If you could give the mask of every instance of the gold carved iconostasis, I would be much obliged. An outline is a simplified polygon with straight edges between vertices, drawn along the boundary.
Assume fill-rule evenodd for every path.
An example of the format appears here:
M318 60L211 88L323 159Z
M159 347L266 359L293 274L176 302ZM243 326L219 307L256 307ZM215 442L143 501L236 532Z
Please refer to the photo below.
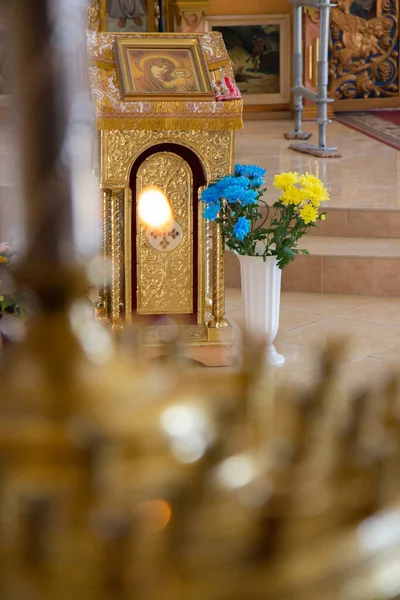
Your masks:
M341 0L331 14L331 44L329 64L330 80L329 95L336 100L334 110L353 108L382 107L399 106L399 38L398 19L399 5L398 0Z
M111 281L107 276L101 289L97 315L115 330L137 320L146 323L146 348L156 356L162 347L162 329L159 319L169 317L182 324L186 342L187 356L210 365L229 364L234 331L225 318L223 261L224 251L219 225L212 227L202 217L201 188L233 171L234 130L242 128L242 99L218 101L211 85L217 75L233 78L232 67L220 33L197 35L175 34L106 33L90 31L86 34L90 84L99 135L100 157L99 168L103 207L103 252L105 264L111 264ZM163 193L169 202L172 217L166 225L156 226L143 220L140 210L143 193L155 190Z
M329 61L329 85L328 94L333 100L333 111L365 110L377 108L400 107L399 82L399 30L398 26L399 8L399 0L338 0L337 6L331 9L331 27ZM307 86L315 90L318 82L318 74L317 59L319 43L319 10L308 8L305 11L305 76Z

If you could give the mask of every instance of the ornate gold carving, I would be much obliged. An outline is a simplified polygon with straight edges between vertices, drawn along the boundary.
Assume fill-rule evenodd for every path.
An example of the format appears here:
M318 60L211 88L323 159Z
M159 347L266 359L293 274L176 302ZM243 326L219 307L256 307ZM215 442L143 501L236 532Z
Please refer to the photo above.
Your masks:
M316 88L318 85L318 63L319 51L320 41L319 37L318 37L313 40L313 54L314 58L313 69L313 83Z
M334 99L353 99L383 97L395 97L399 95L398 67L398 3L391 0L383 0L380 6L380 15L370 20L365 20L349 13L349 4L341 3L338 8L333 8L331 13L332 17L331 23L332 37L329 65L330 82L329 93Z
M213 223L213 245L212 249L213 265L213 271L212 275L213 281L213 287L212 318L207 325L211 328L229 327L228 321L224 318L225 314L225 292L224 269L224 243L220 224Z
M198 342L207 340L207 332L205 324L201 324L197 325L193 325L185 326L184 337L189 341L194 341Z
M179 156L172 153L162 152L150 156L140 167L137 174L137 190L138 198L145 187L153 186L162 190L170 202L173 216L182 229L182 238L178 246L171 251L156 250L148 241L148 227L137 219L137 314L189 314L193 312L193 216L192 175L189 165Z
M176 22L182 31L185 31L186 27L192 30L200 25L201 22L205 17L206 10L209 4L209 0L173 0L171 2Z
M213 181L233 171L234 132L226 132L160 131L101 131L101 186L109 188L124 188L129 196L129 178L132 165L139 155L148 148L159 143L180 143L196 152L202 162L206 172L208 181ZM131 202L125 201L125 232L125 303L126 317L130 320L132 302L130 278L131 274L131 244L130 240ZM198 302L198 323L204 322L204 315L206 296L205 286L204 263L206 258L201 255L199 259ZM204 232L205 222L199 215L199 242ZM211 293L210 286L207 295L210 306ZM210 247L207 254L211 263Z
M205 237L205 229L206 221L202 216L204 208L202 202L198 202L197 210L198 212L198 241L197 245L198 255L198 277L197 281L198 285L198 296L197 317L197 321L199 324L205 322L206 280L206 260ZM203 188L198 189L198 197L200 198L201 191Z
M212 262L212 235L210 221L208 220L204 220L204 281L205 301L205 305L206 309L210 309L212 306L212 283L211 279L212 267L211 260ZM202 218L202 214L200 214L198 218ZM199 190L199 194L202 192Z
M112 241L111 228L111 190L104 189L106 190L102 190L102 215L103 225L102 230L101 251L103 259L103 280L99 287L99 297L95 307L96 316L98 320L104 323L109 323L110 296L110 290L111 286L109 269L111 265L111 245Z
M111 190L102 190L102 215L103 219L102 238L102 251L104 267L104 279L100 289L100 301L107 315L110 303L109 299L110 275L109 270L111 263Z
M206 292L206 302L210 307L211 305L212 288L211 283L211 248L212 250L211 242L210 221L206 219L205 230L205 269L206 277L205 275L206 282L205 286Z
M193 325L187 325L179 328L179 336L184 341L190 345L203 344L208 341L207 329L204 323L203 324ZM167 329L165 326L148 326L145 331L145 344L149 346L160 346L165 344ZM175 336L175 330L171 333Z
M311 80L313 79L313 48L312 44L309 44L307 48L308 66L308 79Z
M181 16L182 20L184 20L189 27L194 27L198 26L200 22L204 19L205 15L205 11L203 9L199 9L197 10L189 10L183 11L181 12Z
M319 23L320 21L320 13L319 9L308 7L304 7L303 10L305 15L309 17L310 20L314 23Z
M159 143L177 143L190 148L198 155L206 172L208 181L222 177L232 172L233 166L234 136L233 132L184 132L128 131L124 132L116 131L101 131L101 168L102 186L113 189L124 187L125 191L125 251L125 316L130 321L132 304L131 285L131 244L130 240L131 206L129 183L129 178L132 165L141 153L152 146ZM198 303L198 322L202 323L205 319L204 313L206 298L204 264L206 259L201 252L199 258ZM205 222L201 217L201 206L199 206L199 245L201 249L201 239L205 239L204 234ZM207 295L211 300L210 285ZM208 255L211 262L210 249Z
M125 308L125 319L130 323L132 319L132 192L130 188L125 188L124 193L124 230L123 228L124 236L124 274Z
M96 32L100 31L100 0L89 0L87 26L88 31L96 31Z
M163 142L181 144L193 150L199 157L206 170L208 181L220 178L231 172L232 168L233 140L233 132L204 131L200 132L194 131L102 131L102 187L122 186L129 187L129 174L133 163L141 153L152 146Z
M112 279L111 294L111 321L113 329L117 329L121 327L121 309L123 309L123 305L122 301L123 295L122 267L123 263L123 220L122 203L123 191L118 191L114 190L111 195L111 275Z

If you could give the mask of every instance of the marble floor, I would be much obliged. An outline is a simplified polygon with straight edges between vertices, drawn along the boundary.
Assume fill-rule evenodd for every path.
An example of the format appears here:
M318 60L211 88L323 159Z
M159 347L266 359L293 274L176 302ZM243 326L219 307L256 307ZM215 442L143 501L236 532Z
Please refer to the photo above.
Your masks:
M327 339L347 339L346 362L343 371L343 384L349 392L356 390L367 382L371 385L378 385L390 374L400 368L400 299L349 295L298 293L283 292L281 299L280 328L275 344L277 351L285 356L286 362L284 366L276 370L277 381L305 385L312 383L319 373L318 360L319 351ZM239 346L244 323L244 310L240 289L227 289L227 314L236 331Z
M326 183L331 195L330 208L400 209L400 152L341 124L334 122L329 125L327 134L328 144L336 146L342 157L335 159L320 159L302 154L289 149L289 143L282 135L292 129L292 122L283 120L250 121L245 121L245 128L236 134L236 145L235 162L257 164L267 169L268 201L276 200L276 192L271 185L274 173L291 170L303 172L308 171L319 177ZM313 122L305 124L305 128L314 134L312 139L316 139L317 125Z

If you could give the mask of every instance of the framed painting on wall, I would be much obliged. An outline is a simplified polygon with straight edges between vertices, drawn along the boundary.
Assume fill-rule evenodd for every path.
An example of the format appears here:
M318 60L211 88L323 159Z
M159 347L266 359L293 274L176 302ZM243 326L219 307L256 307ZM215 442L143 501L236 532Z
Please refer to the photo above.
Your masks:
M138 38L115 38L115 53L119 75L122 99L126 101L134 101L159 97L165 100L176 100L183 99L196 100L214 99L215 95L212 89L207 67L198 38L186 39L160 38L149 36Z
M208 16L207 21L210 29L221 32L230 57L232 61L235 78L238 86L242 94L245 105L258 105L289 104L290 97L290 15L253 15L251 16Z

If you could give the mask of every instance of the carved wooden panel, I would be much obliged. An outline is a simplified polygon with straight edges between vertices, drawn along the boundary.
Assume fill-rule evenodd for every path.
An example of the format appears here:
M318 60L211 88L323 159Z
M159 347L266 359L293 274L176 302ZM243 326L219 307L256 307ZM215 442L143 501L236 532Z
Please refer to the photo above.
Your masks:
M191 169L184 159L173 153L163 152L151 155L139 168L137 174L137 198L146 187L152 186L162 190L170 202L174 219L174 223L166 229L154 230L137 220L136 234L137 276L137 314L191 314L193 309L193 185Z
M339 0L337 8L331 10L331 43L329 65L329 73L330 77L329 94L333 99L342 101L351 100L380 100L382 107L389 99L398 98L399 94L398 56L399 48L398 13L398 0Z

